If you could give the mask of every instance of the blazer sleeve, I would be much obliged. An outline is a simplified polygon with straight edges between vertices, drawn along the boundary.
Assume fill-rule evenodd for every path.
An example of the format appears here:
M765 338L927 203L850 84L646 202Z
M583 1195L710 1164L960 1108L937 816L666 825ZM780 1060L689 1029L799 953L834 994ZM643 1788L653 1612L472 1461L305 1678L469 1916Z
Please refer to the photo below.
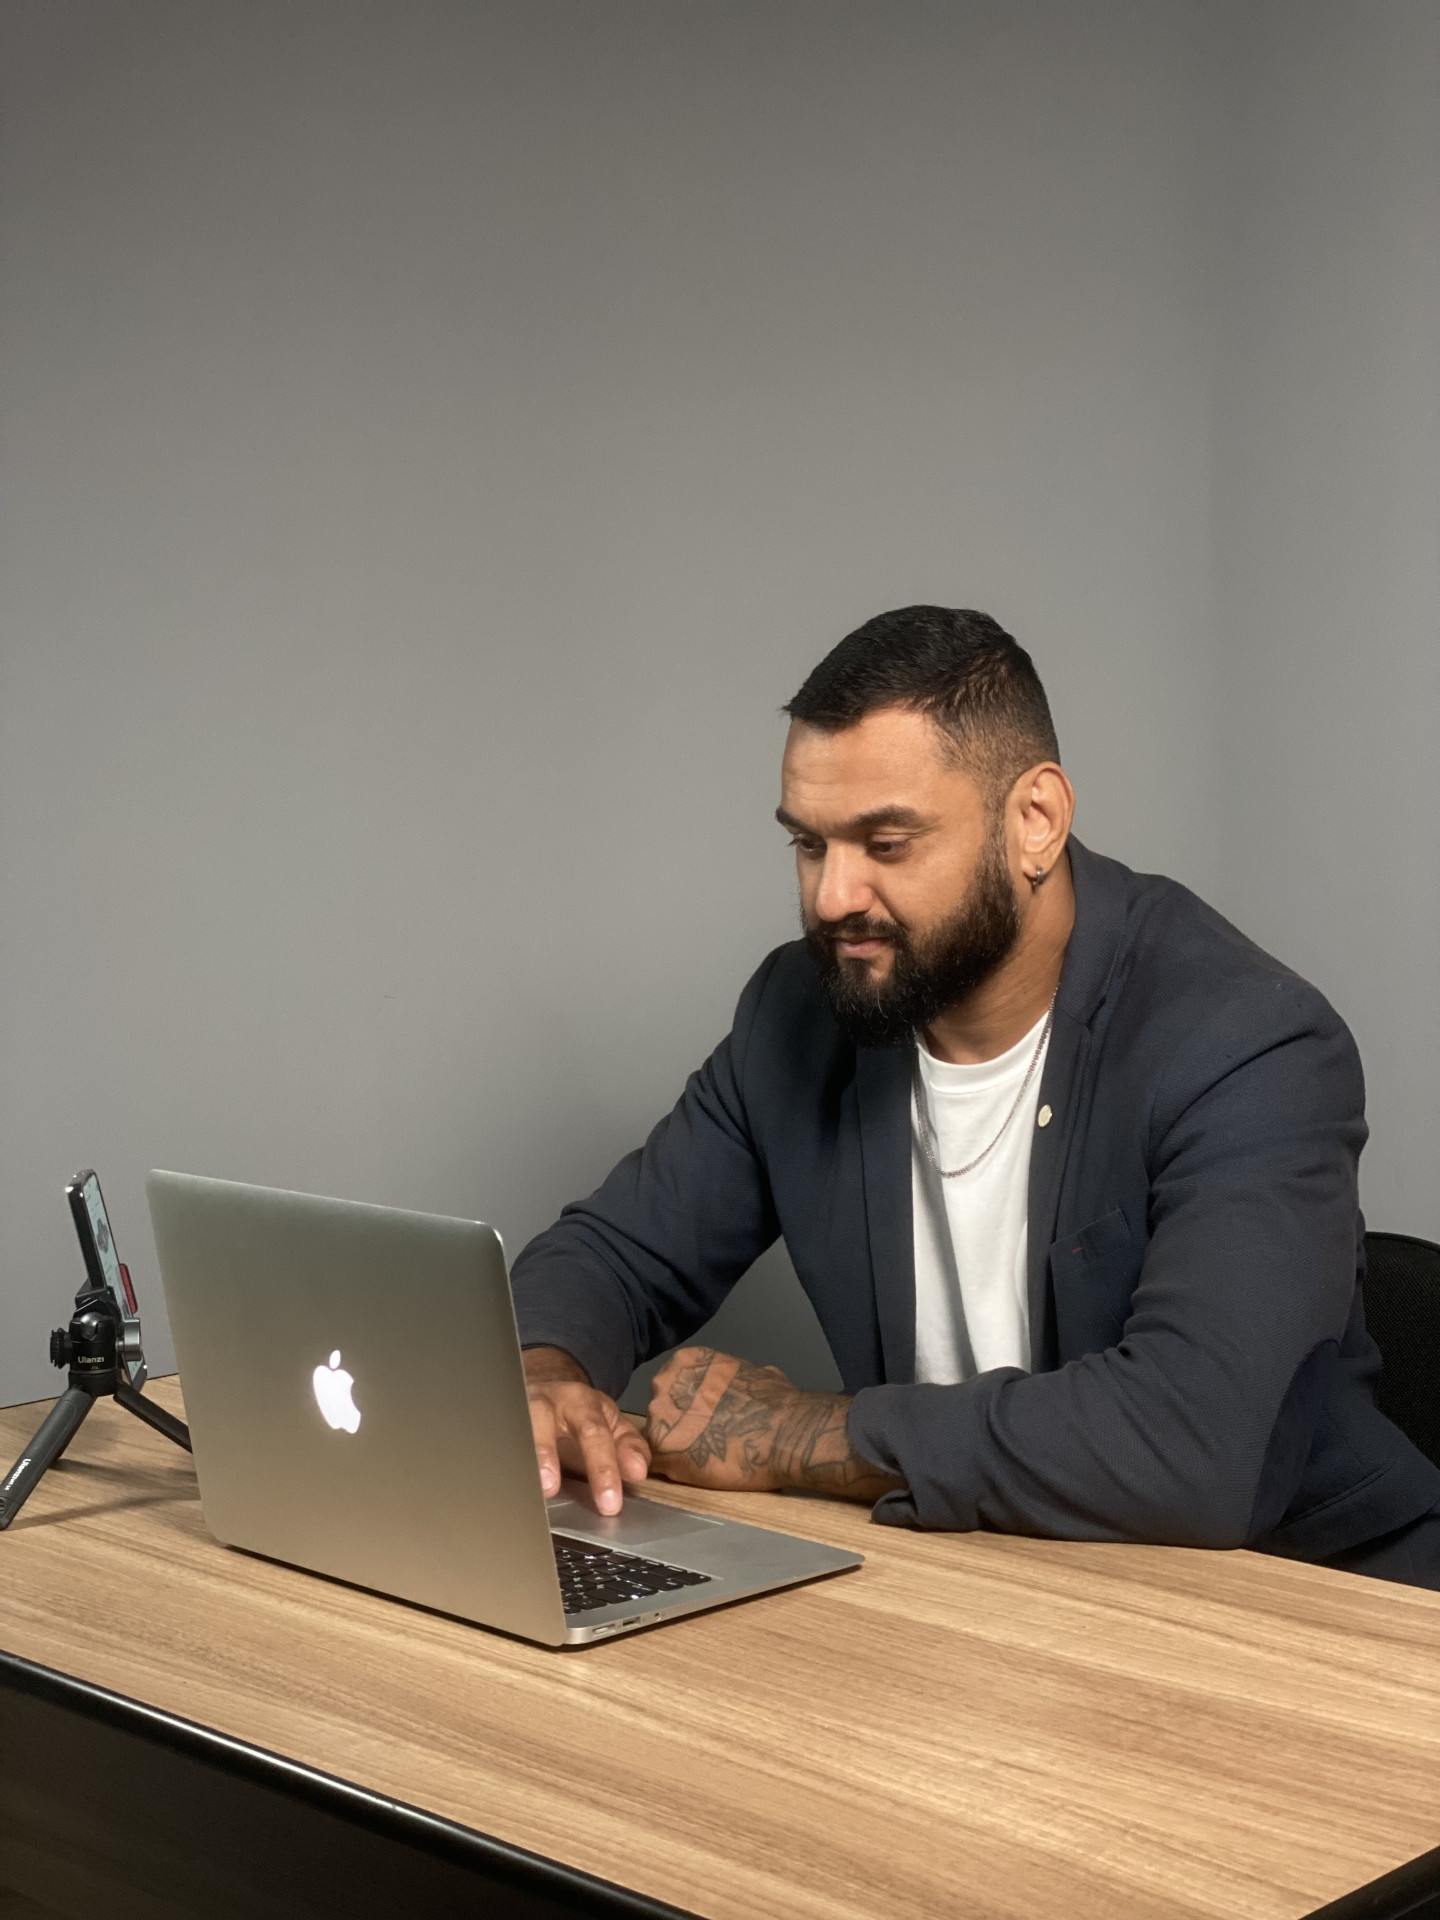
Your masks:
M750 1134L742 1088L745 1061L779 949L768 957L740 997L731 1032L687 1083L675 1108L589 1198L566 1206L556 1224L530 1242L514 1262L511 1277L521 1344L558 1346L579 1361L596 1387L618 1396L638 1363L687 1339L714 1314L732 1287L780 1232L770 1185Z
M877 1504L877 1521L927 1528L988 1529L1063 1538L1234 1548L1279 1517L1303 1470L1319 1399L1314 1382L1343 1336L1356 1285L1357 1161L1365 1136L1362 1069L1349 1031L1315 991L1289 976L1253 984L1178 1045L1157 1094L1150 1133L1149 1223L1143 1265L1119 1343L1038 1375L998 1369L956 1386L883 1386L866 1389L851 1403L850 1432L858 1451L908 1484Z

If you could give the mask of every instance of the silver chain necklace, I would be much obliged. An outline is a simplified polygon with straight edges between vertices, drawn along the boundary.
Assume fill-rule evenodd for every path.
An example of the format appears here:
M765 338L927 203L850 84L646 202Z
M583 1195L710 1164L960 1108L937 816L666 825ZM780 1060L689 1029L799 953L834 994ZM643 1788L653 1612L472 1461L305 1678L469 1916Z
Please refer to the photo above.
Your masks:
M948 1170L939 1166L938 1141L930 1114L927 1094L919 1054L921 1039L917 1034L912 1064L913 1078L922 1149L931 1168L942 1180L956 1179L972 1171L982 1163L999 1144L1019 1109L1038 1066L1053 1024L1054 997L1052 997L1042 1031L1015 1099L999 1130L983 1150L963 1166Z

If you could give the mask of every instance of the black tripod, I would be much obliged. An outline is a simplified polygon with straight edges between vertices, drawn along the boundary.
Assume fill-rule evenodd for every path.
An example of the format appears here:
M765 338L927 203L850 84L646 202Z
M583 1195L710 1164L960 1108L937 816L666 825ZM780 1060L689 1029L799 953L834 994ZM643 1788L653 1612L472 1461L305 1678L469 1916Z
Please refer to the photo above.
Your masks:
M99 1397L110 1397L189 1452L191 1445L188 1426L139 1393L127 1376L127 1361L139 1361L134 1333L123 1326L120 1308L110 1292L96 1290L87 1285L76 1295L75 1310L68 1328L51 1334L50 1357L55 1367L69 1366L68 1385L0 1487L0 1531L8 1527L46 1470L59 1459Z

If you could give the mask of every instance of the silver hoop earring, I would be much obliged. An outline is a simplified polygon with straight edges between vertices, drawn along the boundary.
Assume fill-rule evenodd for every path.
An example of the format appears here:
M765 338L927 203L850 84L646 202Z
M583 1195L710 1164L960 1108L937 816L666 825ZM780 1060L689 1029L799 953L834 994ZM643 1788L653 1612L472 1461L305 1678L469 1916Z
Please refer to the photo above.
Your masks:
M1031 885L1033 889L1038 889L1043 882L1046 876L1045 870L1041 867L1037 867L1035 873L1029 877Z

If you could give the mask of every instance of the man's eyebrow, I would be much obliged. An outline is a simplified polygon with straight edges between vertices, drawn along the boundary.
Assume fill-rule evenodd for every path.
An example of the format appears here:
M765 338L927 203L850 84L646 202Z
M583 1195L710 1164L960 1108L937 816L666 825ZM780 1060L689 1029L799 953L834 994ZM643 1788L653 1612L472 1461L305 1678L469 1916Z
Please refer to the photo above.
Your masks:
M892 804L855 817L838 828L834 837L846 838L857 837L887 827L922 831L935 823L912 808ZM814 830L787 813L783 807L778 807L775 816L778 822L792 833L812 835Z

